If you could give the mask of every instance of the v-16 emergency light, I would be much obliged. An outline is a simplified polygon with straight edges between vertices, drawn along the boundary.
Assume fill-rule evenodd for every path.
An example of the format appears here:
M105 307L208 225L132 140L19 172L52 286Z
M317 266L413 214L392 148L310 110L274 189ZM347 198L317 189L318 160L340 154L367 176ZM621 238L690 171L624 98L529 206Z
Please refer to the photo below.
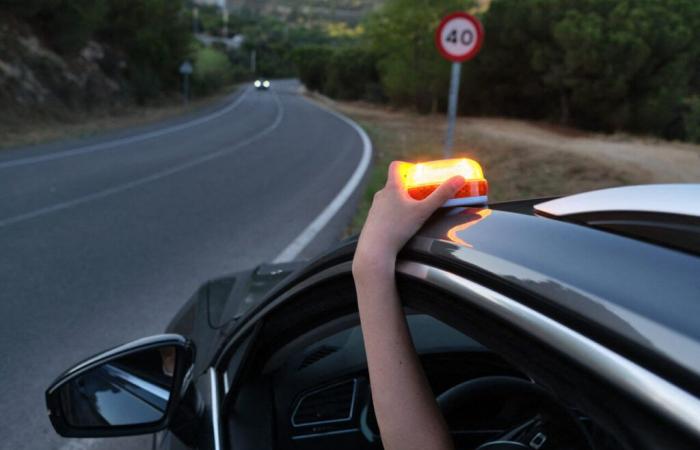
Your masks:
M444 207L457 206L482 205L488 202L488 184L483 175L482 169L479 163L467 158L439 160L414 164L408 163L401 165L400 172L405 186L410 196L418 201L424 199L437 189L442 183L455 176L462 176L465 180L465 184L454 196L443 205Z

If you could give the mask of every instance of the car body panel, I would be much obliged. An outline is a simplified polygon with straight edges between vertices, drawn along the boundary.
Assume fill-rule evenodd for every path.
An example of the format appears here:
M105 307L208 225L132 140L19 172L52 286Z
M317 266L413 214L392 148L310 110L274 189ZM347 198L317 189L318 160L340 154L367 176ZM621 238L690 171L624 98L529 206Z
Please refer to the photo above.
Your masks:
M434 216L407 245L402 254L442 267L471 272L473 276L490 278L526 294L523 301L561 320L655 371L675 379L682 385L692 387L700 373L700 329L697 325L700 309L700 257L579 225L532 215L533 207L541 199L483 208L446 208ZM220 279L204 284L168 328L168 332L178 332L194 340L198 347L205 346L212 351L199 350L198 373L212 363L219 349L236 330L282 293L324 268L351 260L357 240L350 238L313 262L279 266L267 265L232 275L235 280L229 290L214 287L227 281Z
M700 374L700 262L698 257L656 245L566 222L504 211L469 208L442 212L427 224L410 244L410 248L432 260L441 260L451 266L471 268L482 276L491 276L537 296L540 301L538 307L567 321L569 325L596 337L654 369L670 374L669 362L683 372L692 372L692 376L675 373L689 382Z
M198 351L193 374L198 375L207 370L217 352L240 322L239 319L263 300L271 289L304 264L300 262L295 263L263 264L251 269L238 272L208 281L198 288L167 326L166 332L180 334L193 342Z

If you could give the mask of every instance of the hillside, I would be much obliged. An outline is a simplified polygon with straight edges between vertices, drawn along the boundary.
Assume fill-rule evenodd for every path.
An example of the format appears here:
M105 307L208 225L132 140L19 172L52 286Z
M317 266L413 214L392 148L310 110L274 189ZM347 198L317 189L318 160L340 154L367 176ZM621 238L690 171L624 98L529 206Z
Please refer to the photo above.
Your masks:
M367 12L383 3L383 0L261 0L228 0L227 4L230 10L236 11L241 8L247 8L263 14L275 16L283 20L289 20L301 16L308 19L344 22L351 24L357 24Z
M81 50L70 56L63 56L47 46L31 27L24 22L8 15L2 15L0 19L0 113L0 128L13 127L16 122L31 118L56 118L64 116L67 110L88 111L112 106L124 100L123 81L119 74L119 68L126 62L109 48L92 39ZM111 66L113 71L105 70Z

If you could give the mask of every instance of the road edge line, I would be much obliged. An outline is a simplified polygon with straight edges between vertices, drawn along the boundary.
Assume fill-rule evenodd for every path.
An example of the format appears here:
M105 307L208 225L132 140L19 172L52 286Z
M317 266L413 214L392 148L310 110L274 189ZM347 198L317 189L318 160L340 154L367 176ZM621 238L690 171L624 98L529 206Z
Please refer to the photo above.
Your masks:
M336 117L347 124L356 131L362 140L363 148L363 154L354 172L336 196L312 222L290 243L275 258L271 263L280 263L292 261L302 252L347 202L365 177L369 169L373 151L372 143L365 130L354 121L348 117L323 105L300 96L306 101Z

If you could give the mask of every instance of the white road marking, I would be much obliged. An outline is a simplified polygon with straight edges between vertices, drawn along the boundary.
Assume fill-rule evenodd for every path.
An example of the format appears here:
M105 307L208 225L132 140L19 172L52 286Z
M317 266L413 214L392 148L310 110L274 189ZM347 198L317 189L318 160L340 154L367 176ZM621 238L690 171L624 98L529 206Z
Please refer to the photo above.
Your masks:
M293 261L301 252L317 235L337 213L340 209L349 199L361 182L369 167L372 154L372 144L366 132L356 123L347 117L321 105L314 103L314 105L333 115L349 125L358 133L362 141L363 148L362 156L355 170L345 185L336 196L316 218L273 260L273 263L279 263Z
M95 200L99 199L137 187L183 171L206 162L225 155L251 143L263 137L271 132L278 127L281 122L284 115L284 110L282 103L277 95L274 96L278 109L277 115L273 123L262 131L243 141L242 141L231 147L225 147L217 151L192 160L138 179L84 196L42 208L26 213L0 220L0 228L3 227L76 206Z
M108 149L154 138L200 125L222 116L228 113L237 107L249 91L246 87L243 92L235 101L223 108L215 112L184 123L132 136L99 143L67 150L31 157L16 159L4 162L0 162L0 170L20 166L60 159Z

